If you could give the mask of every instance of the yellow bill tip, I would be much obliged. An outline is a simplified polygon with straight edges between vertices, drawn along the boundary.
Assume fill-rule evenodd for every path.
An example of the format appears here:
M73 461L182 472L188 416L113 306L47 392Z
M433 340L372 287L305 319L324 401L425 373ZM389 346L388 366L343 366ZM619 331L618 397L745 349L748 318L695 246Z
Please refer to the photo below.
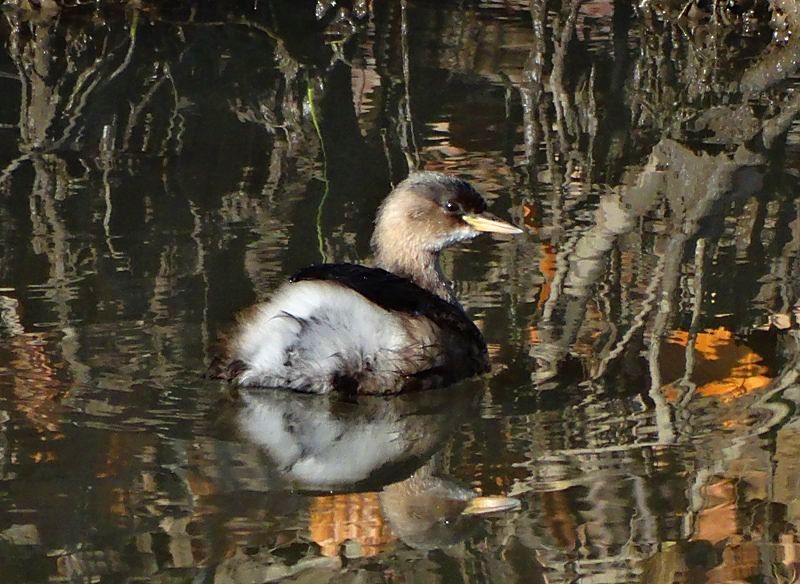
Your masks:
M474 229L481 232L486 232L513 235L523 233L523 230L488 213L475 214L477 215L467 214L463 215L463 220Z
M477 515L495 513L518 510L521 506L521 502L516 498L501 496L482 496L470 500L467 506L461 513L465 515Z

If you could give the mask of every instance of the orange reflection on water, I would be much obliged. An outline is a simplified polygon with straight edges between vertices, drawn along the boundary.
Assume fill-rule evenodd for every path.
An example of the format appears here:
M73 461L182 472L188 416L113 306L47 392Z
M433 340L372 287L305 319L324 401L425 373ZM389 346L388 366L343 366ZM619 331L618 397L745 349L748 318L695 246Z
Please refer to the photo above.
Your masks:
M553 537L561 548L567 550L574 550L579 540L578 523L571 507L571 502L565 490L560 491L546 491L541 494L543 509L543 515L544 521Z
M747 345L736 340L732 332L723 327L708 329L697 334L694 345L695 364L689 376L690 380L697 385L698 394L708 397L717 397L725 403L762 388L770 383L769 369L763 365L763 357ZM663 387L664 392L668 399L676 399L677 389L674 385L675 371L685 371L685 352L669 351L670 347L687 347L689 339L689 332L681 330L671 332L666 341L662 363L664 378L674 380Z
M12 337L8 342L12 360L7 365L15 372L12 385L16 409L25 416L39 432L59 432L61 419L59 402L66 385L59 379L56 368L52 364L51 356L43 336L30 333L25 333Z
M379 493L367 492L314 497L311 501L309 527L312 540L320 546L322 555L329 557L339 556L340 545L348 541L357 542L361 547L361 555L369 557L380 553L386 545L395 539L383 515L380 504Z
M707 485L703 488L702 492L706 507L698 514L692 539L697 540L706 540L715 544L738 533L737 522L737 513L735 485L731 479L723 478Z
M541 311L544 307L551 294L552 286L552 282L556 273L556 255L555 248L549 243L543 241L540 245L539 264L539 269L544 279L541 285L537 302L537 310ZM532 345L540 342L540 337L538 329L535 324L529 327L529 339Z

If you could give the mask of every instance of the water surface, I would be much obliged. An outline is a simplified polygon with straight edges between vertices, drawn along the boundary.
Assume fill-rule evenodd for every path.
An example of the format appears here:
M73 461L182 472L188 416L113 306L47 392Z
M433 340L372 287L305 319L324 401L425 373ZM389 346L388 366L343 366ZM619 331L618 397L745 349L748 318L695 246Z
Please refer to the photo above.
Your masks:
M319 3L260 0L246 7L231 3L3 4L0 25L0 533L0 575L12 582L426 582L790 582L796 579L800 514L799 344L795 318L800 270L800 143L796 73L800 20L789 4L755 2L712 13L653 0L633 9L628 1ZM465 307L485 333L493 363L492 374L439 391L388 399L337 400L262 391L235 396L203 375L218 337L239 310L270 295L294 270L318 261L367 261L374 211L389 189L415 167L465 176L486 194L491 210L526 227L519 238L484 238L447 254L443 262ZM521 508L489 516L462 513L475 494L515 496Z

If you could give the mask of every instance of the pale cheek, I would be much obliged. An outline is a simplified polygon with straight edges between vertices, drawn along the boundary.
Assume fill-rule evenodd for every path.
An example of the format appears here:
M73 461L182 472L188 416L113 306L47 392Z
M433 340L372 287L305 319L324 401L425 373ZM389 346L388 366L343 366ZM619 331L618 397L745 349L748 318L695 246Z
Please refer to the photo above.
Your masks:
M469 226L465 225L462 227L450 231L443 236L440 241L440 247L445 247L464 241L470 240L480 234L478 232Z

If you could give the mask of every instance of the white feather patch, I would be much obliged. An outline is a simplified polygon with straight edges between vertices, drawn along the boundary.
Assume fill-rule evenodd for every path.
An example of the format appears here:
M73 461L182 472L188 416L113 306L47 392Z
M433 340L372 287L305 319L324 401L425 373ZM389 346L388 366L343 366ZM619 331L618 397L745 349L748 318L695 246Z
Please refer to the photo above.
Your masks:
M284 285L269 302L257 307L240 326L233 340L233 358L245 362L246 368L237 380L240 385L251 386L287 387L322 393L330 391L333 378L338 375L367 373L379 379L383 376L387 384L397 381L397 377L411 360L422 360L428 356L419 348L421 339L411 337L402 317L384 309L347 287L329 281L301 281Z
M332 413L322 413L319 408L302 409L300 402L283 402L277 399L253 398L244 394L245 406L239 414L239 423L249 439L266 450L273 459L290 478L306 486L317 488L358 482L367 478L376 468L403 455L408 448L408 442L400 438L400 433L405 427L393 416L380 416L375 420L343 420Z

